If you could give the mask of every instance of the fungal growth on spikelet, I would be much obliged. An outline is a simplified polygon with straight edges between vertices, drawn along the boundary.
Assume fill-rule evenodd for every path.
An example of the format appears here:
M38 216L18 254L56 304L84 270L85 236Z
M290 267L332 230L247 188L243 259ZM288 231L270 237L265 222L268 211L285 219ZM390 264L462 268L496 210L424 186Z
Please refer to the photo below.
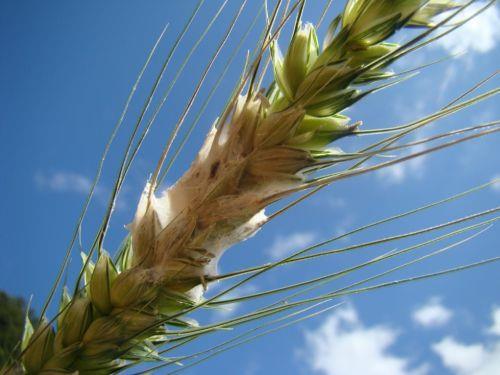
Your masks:
M271 42L270 48L275 80L267 90L249 90L234 99L227 115L216 121L197 157L184 175L172 186L157 196L155 183L148 183L140 199L134 219L129 225L130 235L125 241L115 262L102 250L95 264L86 258L84 285L73 297L64 292L56 328L44 321L31 335L25 337L23 363L26 374L72 373L89 374L106 374L119 370L123 360L141 360L156 359L155 345L168 341L166 326L189 326L196 323L175 316L202 300L207 280L217 272L217 262L226 249L256 233L266 221L265 207L303 187L310 171L317 171L342 152L328 146L337 139L356 133L360 122L354 122L340 113L374 89L363 91L362 85L384 80L393 76L386 66L398 57L398 45L386 42L387 38L404 26L429 27L435 15L456 7L453 2L440 0L350 0L343 13L332 22L321 48L314 25L297 23L287 51L283 55L276 40Z
M266 220L263 208L287 195L306 180L308 171L317 169L326 161L339 155L339 149L327 147L335 140L355 133L360 123L354 123L340 112L369 93L361 90L361 85L383 80L394 75L382 65L372 63L394 51L400 46L383 41L404 25L429 26L431 18L441 12L456 7L450 2L409 1L349 1L343 15L333 21L321 49L314 25L298 23L284 58L276 40L270 45L275 81L266 92L251 92L237 97L229 120L215 123L198 156L184 176L158 198L152 193L156 186L146 185L134 220L130 227L135 255L135 264L165 270L169 285L184 293L194 285L183 283L182 279L199 280L216 272L217 261L224 250L254 234Z

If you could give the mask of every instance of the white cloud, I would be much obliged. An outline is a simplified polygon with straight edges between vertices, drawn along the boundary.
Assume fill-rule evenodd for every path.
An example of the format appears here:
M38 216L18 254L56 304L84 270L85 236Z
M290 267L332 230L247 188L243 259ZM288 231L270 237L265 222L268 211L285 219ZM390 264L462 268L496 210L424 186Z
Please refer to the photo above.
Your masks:
M489 347L481 343L467 344L461 343L450 337L446 337L439 342L433 345L432 348L440 357L444 365L458 375L498 375L500 368L500 341L494 344Z
M494 5L461 27L435 42L434 45L440 47L453 54L467 51L481 53L486 53L494 49L500 37L500 29L498 26L500 23L500 14L497 7ZM471 15L483 6L484 2L471 5L464 13L464 17Z
M412 315L413 320L420 325L427 328L438 327L442 326L449 322L453 314L452 311L445 307L441 302L440 298L433 297L425 304L414 311Z
M440 357L444 365L459 374L470 374L481 366L484 361L485 357L484 347L480 344L466 345L458 342L454 339L450 337L446 337L439 342L433 345L432 348Z
M65 171L47 172L38 171L34 177L35 184L41 189L48 190L59 193L73 193L85 195L90 191L93 181L87 177L78 173ZM108 202L108 196L109 190L102 186L95 186L94 196L100 204L107 206ZM124 186L115 204L115 210L120 211L128 208L124 195L128 189Z
M432 345L432 349L440 358L444 366L451 370L455 375L498 375L500 372L500 339L488 342L479 342L468 344L458 341L452 337L447 336L440 341ZM500 307L494 307L492 310L492 325L487 329L487 333L500 337Z
M493 309L492 314L492 318L493 322L491 327L488 329L488 333L500 336L500 307L497 307Z
M378 178L385 184L390 185L401 184L409 177L417 179L422 178L425 172L425 162L428 156L424 155L409 160L405 162L400 163L378 170L377 173ZM411 149L411 153L415 153L423 151L426 149L424 145L417 145Z
M492 189L495 191L500 192L500 175L497 175L493 177L492 181L494 181L493 185L491 185Z
M211 319L215 322L222 320L227 319L235 315L241 306L241 302L229 303L231 304L221 305L219 309L215 309ZM241 286L225 295L221 298L225 299L229 299L238 298L242 296L257 292L257 287L252 284L247 284L242 286ZM228 287L228 285L221 283L212 284L209 290L210 294L207 295L208 299L210 295L214 295L220 292Z
M457 66L453 64L449 64L446 68L442 76L438 89L438 101L441 102L445 96L446 93L449 87L455 80L457 78L458 70Z
M341 308L341 309L329 316L318 329L306 332L306 349L302 354L308 359L311 369L316 372L328 375L350 375L354 374L373 375L422 375L428 373L428 367L424 365L414 369L410 369L410 361L406 358L396 356L389 352L390 347L394 345L398 336L398 332L390 327L380 325L367 327L361 322L355 309L351 307Z
M92 181L87 177L77 173L71 172L60 172L47 173L37 172L35 175L35 183L41 188L47 189L58 192L72 192L82 194L88 193L92 185Z
M295 251L301 250L303 248L312 244L315 240L317 236L311 232L297 232L285 236L279 235L275 238L273 243L268 250L269 255L274 259L279 259L284 257Z

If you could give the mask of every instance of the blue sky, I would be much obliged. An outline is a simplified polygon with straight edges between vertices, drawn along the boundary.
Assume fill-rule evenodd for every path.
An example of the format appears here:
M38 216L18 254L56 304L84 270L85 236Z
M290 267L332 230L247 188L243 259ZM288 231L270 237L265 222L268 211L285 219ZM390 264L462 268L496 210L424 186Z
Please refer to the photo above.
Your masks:
M102 179L82 231L82 247L87 247L101 219L126 139L161 62L196 2L192 0L180 2L97 1L77 2L3 1L0 6L0 41L4 50L0 65L0 137L3 141L0 154L2 210L0 215L2 251L0 267L0 288L26 298L33 294L33 307L39 310L55 276L102 151L147 53L167 21L170 25L167 34L138 92L126 123L113 146ZM342 307L222 355L187 372L261 374L277 371L295 374L427 374L492 375L500 369L500 266L496 264L442 278L383 290L346 299ZM220 265L223 272L276 259L304 246L370 222L462 191L500 175L499 135L493 135L383 171L337 183L270 223L255 237L227 252ZM403 70L449 54L468 50L458 58L433 66L400 86L378 93L349 109L348 115L368 128L397 125L436 110L497 69L500 13L497 6L449 38L396 64L394 70ZM123 225L131 221L137 200L147 178L152 171L165 139L240 2L231 0L206 39L196 51L155 124L124 185L105 245L112 253L126 233ZM480 192L425 213L347 238L336 246L345 246L440 223L499 205L500 187L495 185ZM324 259L263 276L241 291L245 294L324 274L394 248L400 249L414 242L409 241ZM495 225L479 237L450 252L391 276L388 280L431 271L498 255L499 229ZM167 180L171 183L180 176L200 146L207 129L220 112L246 59L244 50L240 52ZM497 119L500 113L497 99L492 99L432 126L419 137ZM203 97L216 80L261 4L251 1L201 91ZM172 62L160 91L164 91L191 46L214 14L221 0L207 2ZM243 312L246 306L236 306L234 310L203 315L200 320L207 322ZM303 19L316 21L321 11L323 1L310 1ZM262 18L243 46L252 48L262 26ZM79 268L78 248L73 251L70 274ZM227 337L223 334L206 339L201 347ZM354 275L347 282L369 276L375 270ZM347 149L363 139L353 139L341 145ZM338 280L324 289L338 288L346 283ZM340 1L327 16L330 20L341 5ZM188 123L202 104L197 101ZM483 90L494 87L497 81L487 84Z

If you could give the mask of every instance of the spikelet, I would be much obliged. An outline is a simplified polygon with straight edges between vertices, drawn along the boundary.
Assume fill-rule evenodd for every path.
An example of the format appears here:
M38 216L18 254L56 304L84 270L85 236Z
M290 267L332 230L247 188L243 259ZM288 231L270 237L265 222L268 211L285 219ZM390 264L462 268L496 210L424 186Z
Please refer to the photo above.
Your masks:
M108 314L112 310L111 297L111 290L114 282L117 276L117 270L106 252L102 252L96 264L90 280L90 300L97 310L102 314Z
M58 332L58 338L60 337L61 344L65 347L81 341L85 332L92 321L92 304L88 298L76 298L70 305L66 313L61 326Z
M110 291L110 300L112 307L116 307L121 308L141 305L150 302L156 298L156 281L154 273L148 269L138 268L133 268L120 274L116 279Z
M27 349L24 358L25 367L27 372L36 374L43 368L45 364L54 354L54 346L55 334L53 328L47 325L47 321L43 321L34 332L31 337L27 345Z

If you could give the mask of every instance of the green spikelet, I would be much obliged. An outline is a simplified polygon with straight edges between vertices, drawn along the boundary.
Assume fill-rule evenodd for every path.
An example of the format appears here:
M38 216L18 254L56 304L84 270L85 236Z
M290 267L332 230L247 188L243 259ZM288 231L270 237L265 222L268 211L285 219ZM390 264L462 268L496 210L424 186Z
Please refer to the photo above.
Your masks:
M153 301L157 295L157 289L155 286L154 277L150 269L133 268L128 271L121 273L115 280L111 289L110 296L111 303L113 307L123 308L136 306Z
M61 341L64 347L77 343L81 341L85 332L92 321L92 304L88 298L81 297L74 300L69 307L63 320L61 328L58 333L61 337Z
M296 91L317 59L319 54L319 45L318 40L314 26L308 22L305 26L300 25L292 40L283 64L284 68L284 73L287 84L291 91L293 96L295 96Z
M454 1L446 0L430 0L420 9L413 15L410 21L407 25L417 27L433 27L434 25L433 19L440 14L460 7L460 4Z
M24 357L24 365L28 373L32 374L36 374L43 368L45 364L54 354L54 344L55 334L53 328L46 325L49 323L44 319L31 336L27 345L22 345L27 347Z
M342 25L344 29L348 30L348 44L352 47L359 47L372 45L380 42L392 35L396 30L404 25L412 15L422 7L426 2L426 0L349 0L342 17Z
M90 299L93 304L101 314L108 314L112 311L111 296L111 288L118 274L115 267L107 253L102 252L94 268L90 281Z

